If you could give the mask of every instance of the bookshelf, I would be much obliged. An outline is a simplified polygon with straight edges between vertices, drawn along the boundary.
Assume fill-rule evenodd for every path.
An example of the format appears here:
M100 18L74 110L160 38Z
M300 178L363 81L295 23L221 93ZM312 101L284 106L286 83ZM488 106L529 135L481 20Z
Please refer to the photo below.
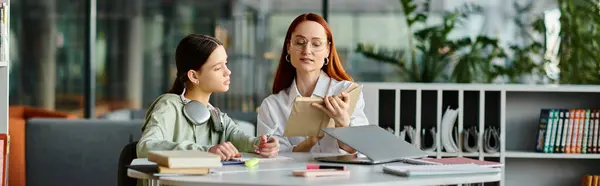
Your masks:
M536 85L514 84L456 84L422 83L364 82L359 82L364 85L363 92L366 104L364 110L371 124L376 124L385 128L398 135L403 128L410 126L417 130L434 128L438 131L434 138L421 139L421 135L414 135L411 142L417 147L421 147L424 142L435 140L436 147L434 151L428 152L430 156L438 158L445 157L468 157L484 160L498 161L504 163L502 181L485 185L580 185L581 175L600 173L595 167L600 166L600 154L580 154L546 153L536 152L535 148L541 108L581 108L600 109L600 86L588 85ZM458 148L463 150L463 135L469 128L474 127L479 130L470 138L476 138L477 152L466 152L462 150L455 152L447 152L442 143L442 132L443 123L442 119L448 107L455 109L459 112L455 123L456 131L461 137L456 139ZM497 128L499 132L497 144L500 144L496 151L487 151L482 147L484 142L484 132L478 129L486 129L490 127Z
M9 55L9 30L10 0L0 0L0 133L8 133L8 106L9 72L9 61L8 63Z
M9 37L10 13L10 0L0 0L0 67L0 134L8 134L8 108L9 104L8 100L9 92L9 43ZM2 156L6 155L5 160L1 166L2 170L0 171L3 175L1 180L3 185L7 185L8 179L8 162L10 157L4 153L10 150L5 148ZM11 142L9 139L7 143Z

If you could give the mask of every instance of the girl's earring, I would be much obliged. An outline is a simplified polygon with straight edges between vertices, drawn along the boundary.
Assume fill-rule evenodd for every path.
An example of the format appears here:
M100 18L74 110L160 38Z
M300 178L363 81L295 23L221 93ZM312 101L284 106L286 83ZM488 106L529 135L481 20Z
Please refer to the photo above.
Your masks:
M289 56L290 58L289 54L286 54L285 58L287 62L290 62L290 59Z
M329 61L329 60L327 56L325 59L325 64L323 65L328 65Z

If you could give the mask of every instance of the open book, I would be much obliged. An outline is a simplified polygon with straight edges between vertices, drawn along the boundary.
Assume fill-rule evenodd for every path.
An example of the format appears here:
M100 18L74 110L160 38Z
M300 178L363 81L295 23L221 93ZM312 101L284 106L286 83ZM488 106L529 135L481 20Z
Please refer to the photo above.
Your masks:
M312 105L313 103L324 104L324 99L319 97L297 97L294 102L284 132L284 136L322 136L325 134L320 130L323 128L331 128L335 127L335 123L333 119L329 117L326 113ZM355 83L345 90L348 94L350 102L348 111L351 116L354 111L354 108L362 89L362 86Z

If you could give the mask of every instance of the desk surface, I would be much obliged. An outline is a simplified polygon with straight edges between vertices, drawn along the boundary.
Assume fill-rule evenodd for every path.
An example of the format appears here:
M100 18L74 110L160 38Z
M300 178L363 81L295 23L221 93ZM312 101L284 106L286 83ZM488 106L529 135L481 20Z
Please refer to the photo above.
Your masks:
M260 163L258 168L250 170L240 165L229 165L215 170L216 172L209 175L197 176L158 177L160 184L175 185L219 185L242 186L269 185L365 185L373 186L386 185L440 185L472 183L495 182L501 180L501 174L479 174L455 176L404 177L387 174L382 172L382 165L360 165L346 164L351 172L350 176L322 177L318 178L296 177L291 174L291 170L304 169L308 162L317 163L313 158L317 156L322 156L325 154L295 153L283 153L280 155L294 158L294 160L287 160L267 162ZM128 176L139 179L147 179L148 175L129 169ZM320 164L331 164L329 163L317 162ZM389 163L392 164L402 164L400 163Z

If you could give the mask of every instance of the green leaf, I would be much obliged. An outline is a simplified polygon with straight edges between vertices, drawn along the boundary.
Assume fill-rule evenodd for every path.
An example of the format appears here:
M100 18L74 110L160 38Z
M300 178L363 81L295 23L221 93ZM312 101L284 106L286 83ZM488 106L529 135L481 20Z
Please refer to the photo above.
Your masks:
M403 58L405 54L404 50L391 49L382 47L378 48L374 47L372 44L366 44L360 43L358 44L357 45L356 52L360 53L366 57L384 63L391 64L396 66L402 70L406 70L404 66L405 62Z

